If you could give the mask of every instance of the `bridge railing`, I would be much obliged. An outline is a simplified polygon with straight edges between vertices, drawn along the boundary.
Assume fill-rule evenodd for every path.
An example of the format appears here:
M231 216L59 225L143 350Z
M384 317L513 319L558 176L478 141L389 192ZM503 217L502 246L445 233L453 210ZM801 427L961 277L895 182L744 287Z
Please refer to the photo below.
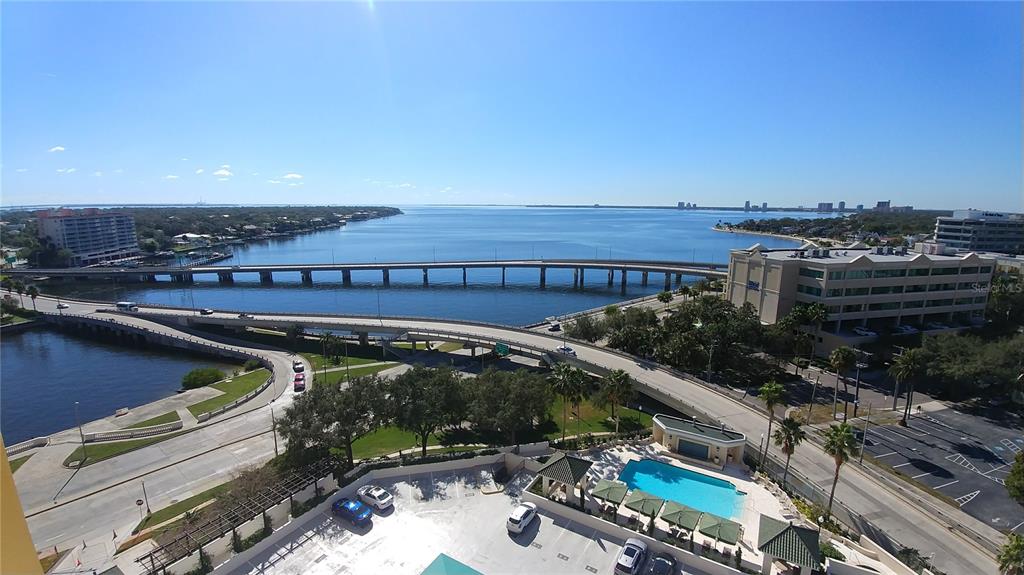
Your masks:
M173 422L145 427L88 433L84 433L84 442L94 442L113 441L146 437L171 432L182 428L184 424L181 420Z
M10 457L31 449L39 447L43 447L49 444L49 437L36 437L31 439L6 447L5 452Z

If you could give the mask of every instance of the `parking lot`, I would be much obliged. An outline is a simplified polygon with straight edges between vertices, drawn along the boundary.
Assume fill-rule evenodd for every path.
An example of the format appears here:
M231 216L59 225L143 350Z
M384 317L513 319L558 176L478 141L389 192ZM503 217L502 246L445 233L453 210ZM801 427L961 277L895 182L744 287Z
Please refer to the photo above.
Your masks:
M337 518L321 507L298 519L301 523L297 529L248 562L236 564L234 559L218 569L217 573L312 575L350 573L379 573L419 575L441 552L487 575L499 573L611 573L622 541L610 540L592 530L562 519L541 514L522 535L511 537L506 530L505 521L527 479L525 475L517 476L504 493L485 495L480 488L492 485L489 469L476 468L465 472L400 477L380 484L395 495L394 510L375 515L369 528L356 528Z
M865 452L878 462L948 497L964 511L997 529L1024 533L1024 509L1007 495L1004 483L1015 455L1024 448L1024 435L1015 421L1003 419L998 421L981 414L968 414L952 409L914 414L906 428L893 424L869 428Z

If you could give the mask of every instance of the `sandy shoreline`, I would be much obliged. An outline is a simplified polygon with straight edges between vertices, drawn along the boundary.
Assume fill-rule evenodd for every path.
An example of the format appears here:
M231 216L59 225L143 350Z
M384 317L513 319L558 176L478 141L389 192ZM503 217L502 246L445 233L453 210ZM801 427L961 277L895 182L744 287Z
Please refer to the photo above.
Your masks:
M801 244L815 241L803 237L767 232L719 228L713 226L709 229L719 232L737 234L752 235L757 236L757 235L789 240L795 241Z

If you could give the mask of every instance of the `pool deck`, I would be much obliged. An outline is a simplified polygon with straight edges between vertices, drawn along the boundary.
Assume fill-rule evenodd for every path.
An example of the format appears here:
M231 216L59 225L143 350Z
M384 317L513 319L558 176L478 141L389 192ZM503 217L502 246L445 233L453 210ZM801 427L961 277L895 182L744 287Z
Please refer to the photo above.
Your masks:
M593 479L592 485L601 479L616 480L627 463L635 460L650 459L727 481L735 485L738 491L745 492L739 517L733 519L742 525L741 541L746 558L750 552L760 561L760 554L756 549L760 514L786 521L799 520L783 501L762 484L756 482L743 466L728 465L723 469L704 467L680 460L670 454L669 450L658 443L627 443L616 447L584 452L581 456L594 462L587 474ZM659 519L659 526L664 523Z

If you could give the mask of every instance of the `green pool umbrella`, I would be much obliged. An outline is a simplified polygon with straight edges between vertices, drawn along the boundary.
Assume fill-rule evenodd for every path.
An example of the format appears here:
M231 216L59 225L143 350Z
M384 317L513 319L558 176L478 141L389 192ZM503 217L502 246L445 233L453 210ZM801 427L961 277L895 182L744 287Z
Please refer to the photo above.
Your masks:
M691 532L695 530L701 517L703 512L699 510L680 504L674 501L667 501L661 513L661 518L667 522L678 526Z
M620 481L602 479L596 485L591 492L592 496L606 501L610 503L619 504L625 497L628 490L628 486Z
M664 500L654 495L638 489L629 493L624 502L627 508L634 510L640 513L651 517L655 516L664 504Z
M704 513L700 519L698 525L699 532L709 537L712 537L719 541L734 545L738 542L740 529L740 524L720 517L712 514Z

